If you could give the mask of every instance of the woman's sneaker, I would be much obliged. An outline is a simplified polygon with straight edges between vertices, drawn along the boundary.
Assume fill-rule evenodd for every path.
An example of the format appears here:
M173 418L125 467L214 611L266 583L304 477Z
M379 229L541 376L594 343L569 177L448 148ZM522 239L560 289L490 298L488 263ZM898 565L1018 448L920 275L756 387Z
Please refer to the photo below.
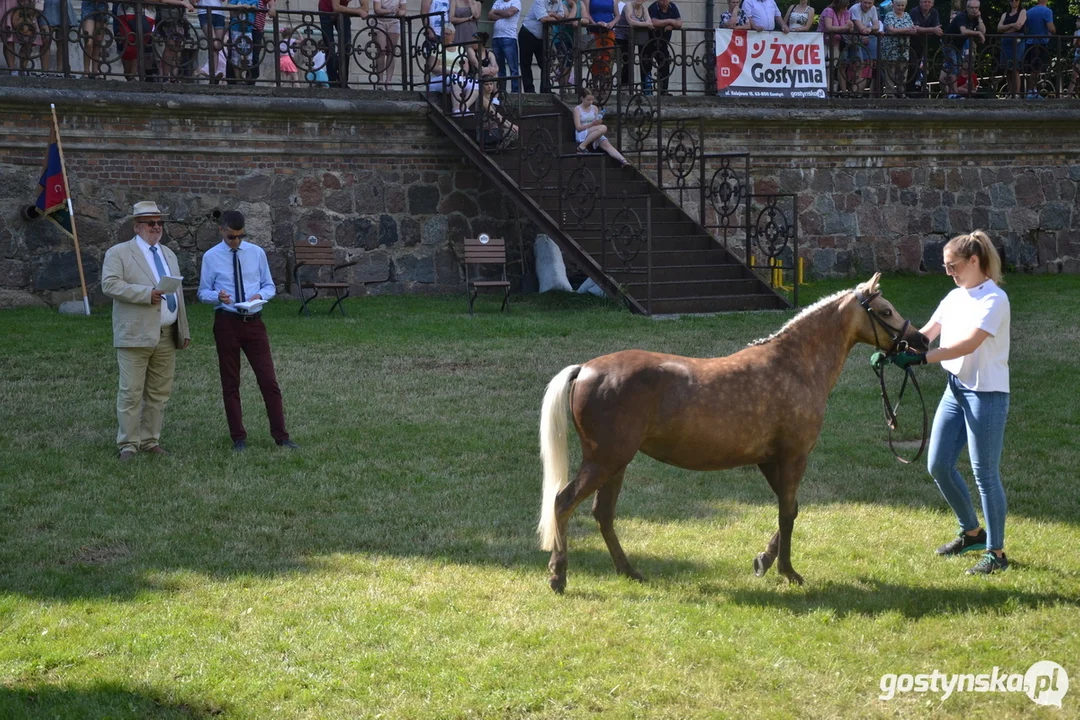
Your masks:
M979 574L988 575L997 572L1006 570L1009 565L1007 558L1003 552L999 558L994 552L986 552L977 564L965 572L972 575Z
M970 551L981 551L986 550L986 533L984 529L980 528L979 533L973 537L961 530L955 539L937 548L935 552L939 555L944 556L951 556L960 555Z

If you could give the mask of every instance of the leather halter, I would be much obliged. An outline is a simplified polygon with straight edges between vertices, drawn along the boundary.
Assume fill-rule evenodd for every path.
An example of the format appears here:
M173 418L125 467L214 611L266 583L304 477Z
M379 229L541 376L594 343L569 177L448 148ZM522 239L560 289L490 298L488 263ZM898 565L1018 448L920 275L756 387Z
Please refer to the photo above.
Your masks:
M909 366L904 368L905 375L895 405L890 402L886 386L884 368L874 368L874 372L878 376L886 424L888 429L888 442L890 450L898 461L907 465L918 460L926 446L928 434L928 417L922 392L912 368ZM893 431L898 428L897 415L909 379L917 394L922 408L922 433L920 446L914 457L909 461L897 453L893 445ZM884 322L871 306L872 301L881 295L880 291L868 294L857 288L854 294L860 305L868 313L875 338L875 344L880 350L881 346L878 336L878 326L882 328L893 343L885 355L890 356L909 350L909 345L903 338L910 326L910 321L906 320L901 328L897 330Z

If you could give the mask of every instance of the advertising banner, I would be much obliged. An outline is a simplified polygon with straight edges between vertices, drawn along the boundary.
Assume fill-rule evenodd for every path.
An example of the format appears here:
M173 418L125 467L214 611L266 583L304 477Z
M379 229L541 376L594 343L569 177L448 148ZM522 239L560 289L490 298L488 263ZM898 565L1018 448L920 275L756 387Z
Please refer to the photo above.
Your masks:
M789 33L718 29L716 33L716 71L718 95L726 97L757 98L825 98L827 93L827 81L825 47L822 33L811 32Z

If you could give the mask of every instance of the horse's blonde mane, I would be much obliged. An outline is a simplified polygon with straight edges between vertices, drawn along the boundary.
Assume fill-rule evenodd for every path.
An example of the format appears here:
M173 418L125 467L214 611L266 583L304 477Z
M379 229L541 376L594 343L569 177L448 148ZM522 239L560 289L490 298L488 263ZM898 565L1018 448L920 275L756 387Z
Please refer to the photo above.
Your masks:
M754 341L748 344L748 346L757 346L766 344L783 335L805 318L818 312L823 308L832 304L839 299L849 294L854 291L849 289L841 291L825 297L806 308L786 323L777 331L771 335Z

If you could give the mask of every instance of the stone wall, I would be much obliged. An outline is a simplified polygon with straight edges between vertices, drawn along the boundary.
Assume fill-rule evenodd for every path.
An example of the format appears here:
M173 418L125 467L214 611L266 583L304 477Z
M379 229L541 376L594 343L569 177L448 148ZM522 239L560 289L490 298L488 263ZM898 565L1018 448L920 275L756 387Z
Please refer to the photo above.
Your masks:
M358 262L343 273L354 294L463 292L463 279L454 246L482 231L507 238L514 254L522 240L514 208L466 162L424 116L422 104L415 101L248 97L234 98L137 92L106 94L71 91L48 94L59 109L67 167L74 198L81 251L92 301L100 302L100 264L106 248L133 235L127 216L134 201L152 198L169 213L165 243L177 253L188 290L197 286L201 254L218 241L217 218L222 210L237 209L246 214L249 239L265 248L280 291L289 288L289 247L311 235L334 241L341 262ZM41 93L9 90L0 102L0 305L58 303L77 295L78 277L72 241L48 220L25 221L19 210L34 202L48 135L48 104Z
M56 303L76 297L78 284L71 241L46 220L24 221L18 211L34 201L49 128L48 103L58 104L88 283L95 302L100 302L99 271L105 249L133 234L125 218L133 201L152 198L168 209L167 242L180 257L189 289L195 285L201 254L217 241L216 214L234 208L246 213L251 239L266 248L279 288L287 290L289 247L311 234L334 241L340 260L358 262L346 272L354 294L461 292L463 279L455 251L464 237L486 232L507 238L512 253L529 252L534 230L480 172L470 166L424 115L425 105L410 94L277 91L163 92L153 87L102 92L79 82L51 92L0 82L0 305ZM811 276L842 276L874 270L941 271L941 245L954 234L985 227L1002 246L1008 267L1039 272L1080 272L1080 144L1075 140L1080 121L1080 102L1062 101L1025 106L995 101L952 103L891 103L749 104L706 99L671 101L664 118L703 117L708 151L751 151L756 192L798 192L801 252Z
M756 192L799 193L800 254L806 259L811 276L844 276L871 270L942 271L942 245L952 236L976 229L988 229L1012 270L1080 273L1080 144L1076 141L1080 118L1080 102L1060 101L1022 106L995 100L924 104L881 100L861 107L729 108L706 111L706 147L711 151L751 151ZM686 108L671 115L702 115L702 110Z

